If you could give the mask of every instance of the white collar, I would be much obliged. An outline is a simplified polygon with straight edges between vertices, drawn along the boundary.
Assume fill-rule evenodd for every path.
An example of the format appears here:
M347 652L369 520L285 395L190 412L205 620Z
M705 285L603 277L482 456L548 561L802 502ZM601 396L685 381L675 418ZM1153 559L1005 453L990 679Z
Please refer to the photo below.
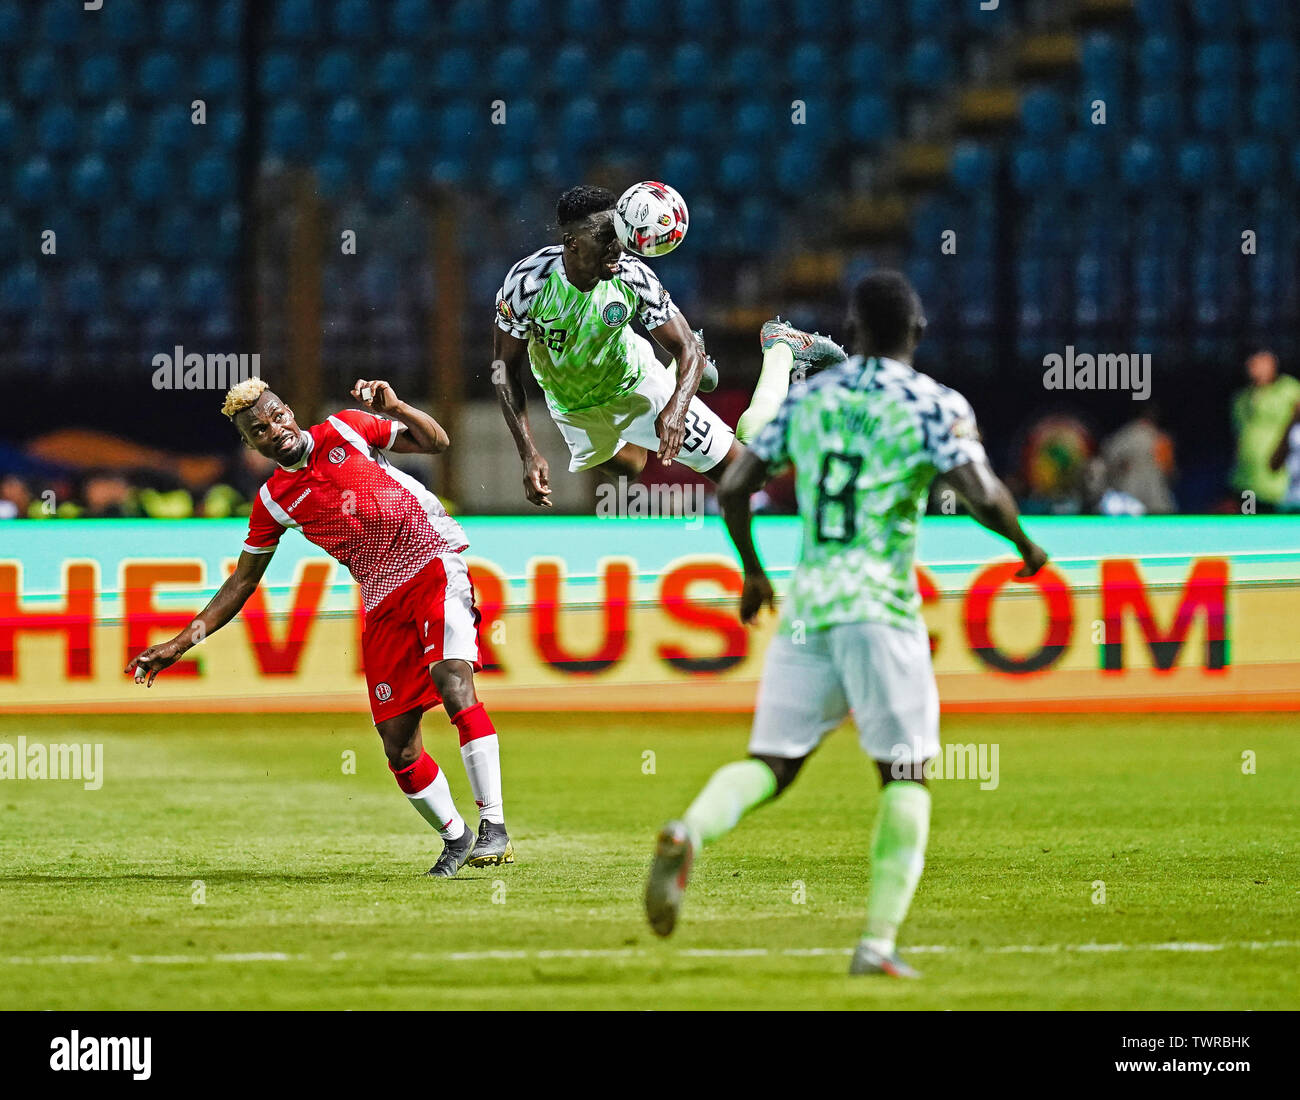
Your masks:
M292 465L287 465L279 464L281 469L290 472L295 472L304 468L314 448L314 438L310 432L302 431L307 440L307 445L302 457L299 461Z

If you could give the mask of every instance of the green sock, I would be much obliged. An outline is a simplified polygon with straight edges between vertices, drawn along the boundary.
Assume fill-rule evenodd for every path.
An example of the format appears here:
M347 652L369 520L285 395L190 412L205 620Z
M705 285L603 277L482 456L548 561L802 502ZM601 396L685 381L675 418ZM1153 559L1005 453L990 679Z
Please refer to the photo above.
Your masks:
M777 343L763 352L763 365L749 406L741 416L737 424L736 436L743 443L748 442L775 417L787 395L794 362L793 351L785 343Z
M898 929L906 915L922 872L929 829L931 795L924 785L907 780L887 783L883 788L871 853L871 880L867 906L867 925L864 937L874 948L886 954L893 953Z
M745 813L771 797L776 791L776 779L771 769L760 760L749 759L726 764L714 774L686 812L684 820L697 844L708 844L722 837L734 827Z

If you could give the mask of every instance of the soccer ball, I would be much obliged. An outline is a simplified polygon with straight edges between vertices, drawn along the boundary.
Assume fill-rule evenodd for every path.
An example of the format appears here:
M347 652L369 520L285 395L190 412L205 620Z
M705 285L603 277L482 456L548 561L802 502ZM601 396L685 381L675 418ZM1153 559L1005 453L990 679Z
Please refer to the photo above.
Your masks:
M685 202L673 188L656 181L644 181L634 185L624 192L615 206L614 222L617 235L624 248L641 257L656 257L668 254L680 244L687 232L689 217Z

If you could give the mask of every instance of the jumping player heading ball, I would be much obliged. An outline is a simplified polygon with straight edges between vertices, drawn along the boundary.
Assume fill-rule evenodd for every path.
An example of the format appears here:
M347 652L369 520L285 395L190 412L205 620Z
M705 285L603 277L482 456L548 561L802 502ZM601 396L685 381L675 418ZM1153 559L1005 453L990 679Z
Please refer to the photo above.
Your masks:
M235 425L246 445L279 464L254 501L249 530L236 569L187 630L137 655L125 668L148 685L201 639L232 620L258 585L285 529L293 528L346 566L359 584L364 608L363 656L372 716L397 782L414 807L441 834L445 847L429 875L452 878L466 861L476 866L514 862L503 816L498 740L493 724L475 694L473 673L480 668L473 589L462 553L469 545L462 529L427 488L388 463L383 452L437 454L449 448L448 435L434 419L400 400L387 381L357 380L351 395L373 412L344 410L303 431L289 408L259 379L250 379L229 390L222 411ZM445 775L422 746L422 712L441 703L459 732L462 757L480 813L477 839L457 812Z

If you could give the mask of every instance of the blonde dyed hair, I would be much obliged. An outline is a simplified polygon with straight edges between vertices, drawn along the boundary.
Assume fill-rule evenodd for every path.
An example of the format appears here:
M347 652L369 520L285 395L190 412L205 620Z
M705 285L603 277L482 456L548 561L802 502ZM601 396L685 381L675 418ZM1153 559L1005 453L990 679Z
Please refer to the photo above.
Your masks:
M250 378L231 387L226 394L221 412L228 418L233 419L240 412L254 405L268 388L267 382L260 378Z

